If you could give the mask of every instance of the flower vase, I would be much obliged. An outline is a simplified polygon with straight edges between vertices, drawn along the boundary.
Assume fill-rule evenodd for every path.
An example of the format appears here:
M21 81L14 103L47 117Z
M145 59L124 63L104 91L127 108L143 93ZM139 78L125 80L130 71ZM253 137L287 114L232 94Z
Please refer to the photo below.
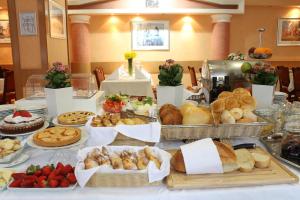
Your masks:
M257 109L267 108L273 104L273 100L274 96L275 86L271 85L264 85L252 84L252 95L256 100L257 105Z
M128 72L129 76L132 76L133 74L133 59L128 59Z
M46 100L48 111L48 115L52 117L54 117L62 113L67 112L73 111L73 88L71 87L67 87L65 88L53 89L49 88L45 88Z
M178 107L182 105L183 101L183 95L184 89L183 85L175 86L159 86L158 84L157 89L157 104L159 107L165 104L172 104Z

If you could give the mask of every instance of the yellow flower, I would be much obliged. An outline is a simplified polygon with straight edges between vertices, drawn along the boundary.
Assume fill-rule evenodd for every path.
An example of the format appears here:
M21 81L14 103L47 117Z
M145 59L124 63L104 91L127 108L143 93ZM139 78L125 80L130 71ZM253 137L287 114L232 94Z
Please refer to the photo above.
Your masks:
M135 53L137 52L131 51L129 52L125 52L124 56L126 60L135 58L137 54Z

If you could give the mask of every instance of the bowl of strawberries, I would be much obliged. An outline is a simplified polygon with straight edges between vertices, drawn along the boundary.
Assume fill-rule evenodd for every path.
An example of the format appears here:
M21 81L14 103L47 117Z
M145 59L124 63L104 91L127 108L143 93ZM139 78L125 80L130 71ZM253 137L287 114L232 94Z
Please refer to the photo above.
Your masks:
M103 106L102 106L104 111L106 112L113 113L120 113L125 105L126 107L126 102L128 98L128 96L127 95L115 94L116 95L106 96L106 100L103 102Z
M77 181L76 177L74 173L74 167L69 164L65 165L59 162L58 162L56 166L54 164L48 165L41 167L38 165L31 165L27 168L25 172L12 173L12 180L9 184L7 189L12 190L32 189L36 189L51 190L55 189L64 190L74 189L77 185Z

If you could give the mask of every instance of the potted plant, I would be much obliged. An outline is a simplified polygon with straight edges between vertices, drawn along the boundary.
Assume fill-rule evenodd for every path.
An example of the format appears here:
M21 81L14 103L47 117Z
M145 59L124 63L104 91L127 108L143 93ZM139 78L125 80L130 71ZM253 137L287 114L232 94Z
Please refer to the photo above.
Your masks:
M124 55L125 58L128 62L128 73L131 77L133 74L133 60L136 56L136 52L132 51L128 52L127 51Z
M158 106L160 106L167 103L170 103L174 105L179 106L182 104L183 100L183 92L184 88L181 82L182 81L183 73L183 69L181 65L175 63L174 60L168 59L164 64L159 66L159 73L158 77L159 81L159 86L157 86L157 102Z
M248 75L248 79L252 82L252 94L255 98L257 102L257 108L265 108L271 105L272 105L274 96L275 86L275 85L277 81L277 76L275 70L270 64L259 62L255 64L253 67L250 63L246 62L242 65L242 72Z
M46 83L45 89L46 99L48 110L48 114L53 117L57 115L65 112L72 111L73 107L73 89L71 86L71 75L70 75L68 67L59 62L55 62L57 63L53 63L53 65L51 69L49 69L45 77Z

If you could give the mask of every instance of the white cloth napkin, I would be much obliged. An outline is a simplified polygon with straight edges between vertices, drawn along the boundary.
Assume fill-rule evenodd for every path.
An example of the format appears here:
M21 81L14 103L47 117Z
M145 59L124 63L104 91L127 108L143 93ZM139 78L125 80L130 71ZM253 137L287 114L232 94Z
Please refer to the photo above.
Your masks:
M146 79L151 80L151 75L146 71L142 68L136 67L135 68L135 79Z
M90 126L92 119L91 117L86 124L85 127L89 134L89 138L87 144L88 146L101 145L106 145L110 144L114 141L118 134L119 133L131 138L147 142L151 142L156 143L160 141L161 126L160 123L156 122L152 122L148 124L140 125L118 125L114 127L94 127Z
M221 160L218 151L211 138L208 138L200 140L184 145L180 146L183 156L187 175L188 174L197 174L218 173L223 173L223 169Z
M170 163L171 155L167 152L160 149L156 147L151 147L155 155L157 155L162 163L159 170L154 163L150 161L147 167L147 169L143 170L128 170L120 169L116 170L110 167L106 166L101 166L93 168L86 170L84 168L84 160L87 156L89 152L90 152L95 148L102 148L102 146L92 146L94 147L89 147L79 150L77 156L78 162L75 168L75 174L78 182L81 187L84 187L92 176L96 173L106 173L117 174L140 173L148 173L149 183L162 180L165 177L169 175L170 171ZM124 150L138 151L146 147L123 146L110 146L106 147L109 151L120 152Z
M107 77L107 80L119 80L120 75L119 68L117 69L111 74Z
M288 91L291 92L295 89L294 86L294 81L293 74L292 70L289 70L289 78L290 82L288 87Z

